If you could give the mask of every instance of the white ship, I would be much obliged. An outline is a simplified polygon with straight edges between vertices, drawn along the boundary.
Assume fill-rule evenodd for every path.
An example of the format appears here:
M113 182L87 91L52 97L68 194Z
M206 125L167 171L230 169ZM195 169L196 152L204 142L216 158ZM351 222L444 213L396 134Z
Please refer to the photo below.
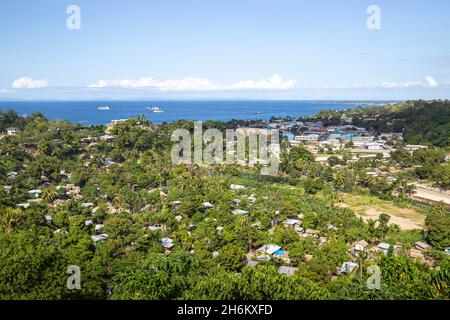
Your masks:
M97 110L101 110L104 111L112 109L108 106L101 106L97 107Z
M146 110L151 111L155 113L163 113L164 111L160 108L157 106L153 106L155 107L147 107Z

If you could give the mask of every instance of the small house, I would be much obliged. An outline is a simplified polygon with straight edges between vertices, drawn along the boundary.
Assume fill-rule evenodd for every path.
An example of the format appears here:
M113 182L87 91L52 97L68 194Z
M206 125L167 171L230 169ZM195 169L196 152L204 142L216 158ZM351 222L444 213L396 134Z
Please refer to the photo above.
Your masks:
M344 262L340 270L340 273L344 274L348 274L351 273L358 268L358 264L357 264L353 262Z
M277 245L271 244L267 244L262 246L255 251L260 252L264 252L270 255L274 254L276 252L281 249L281 247Z
M202 204L204 210L205 208L205 210L214 208L214 205L209 202L205 202L203 203Z
M261 261L250 260L246 260L245 264L252 267L256 267L260 262Z
M26 209L30 207L30 203L22 203L15 205L20 208Z
M354 244L354 250L360 252L364 251L365 249L368 245L368 243L364 240L356 242Z
M82 203L81 206L85 208L89 208L94 206L94 203L90 202L86 202L88 203Z
M423 242L420 241L415 243L415 248L420 251L425 251L431 248L432 246L424 242Z
M97 243L101 244L105 243L103 242L108 239L108 235L106 234L98 234L100 235L95 235L91 236L92 240L97 244Z
M301 220L297 219L286 219L283 223L284 227L287 228L292 228L297 225L299 226L302 223Z
M292 276L298 269L298 268L286 266L280 266L278 270L278 273L286 275L288 277Z
M20 133L20 129L16 127L9 127L11 128L7 128L6 131L8 136L18 135L16 134Z
M13 180L15 179L18 174L17 172L13 171L11 173L10 171L7 175L7 178Z
M246 215L250 212L244 210L238 209L234 209L236 210L232 210L231 213L235 215Z
M230 185L230 189L235 191L237 190L241 190L245 189L245 186L238 185L232 184Z
M38 189L35 189L28 191L28 194L32 195L34 198L38 199L40 196L42 192L42 191Z
M240 199L232 199L232 203L236 205L239 205L241 201Z
M175 245L174 244L172 239L170 238L163 238L160 240L164 249L165 253L170 253Z

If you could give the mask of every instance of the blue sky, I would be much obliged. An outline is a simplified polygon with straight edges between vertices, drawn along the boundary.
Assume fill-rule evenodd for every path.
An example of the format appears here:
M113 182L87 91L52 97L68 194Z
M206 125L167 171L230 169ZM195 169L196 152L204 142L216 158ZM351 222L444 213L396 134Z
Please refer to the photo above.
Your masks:
M1 0L0 5L0 99L75 99L208 98L315 99L375 99L450 98L450 0L369 0L321 0L313 1L291 0L73 0ZM65 12L69 5L78 5L81 11L81 30L70 30L65 26L69 15ZM381 30L368 30L366 23L369 15L366 11L369 5L377 5L381 10Z

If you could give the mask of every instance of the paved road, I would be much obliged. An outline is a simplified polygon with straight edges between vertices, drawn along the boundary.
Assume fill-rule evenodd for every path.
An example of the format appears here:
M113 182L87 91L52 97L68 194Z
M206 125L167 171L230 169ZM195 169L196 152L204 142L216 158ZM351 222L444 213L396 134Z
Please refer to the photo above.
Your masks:
M428 189L423 188L417 185L414 194L414 196L428 200L435 201L437 202L442 201L447 204L450 205L450 195L447 193L440 192Z

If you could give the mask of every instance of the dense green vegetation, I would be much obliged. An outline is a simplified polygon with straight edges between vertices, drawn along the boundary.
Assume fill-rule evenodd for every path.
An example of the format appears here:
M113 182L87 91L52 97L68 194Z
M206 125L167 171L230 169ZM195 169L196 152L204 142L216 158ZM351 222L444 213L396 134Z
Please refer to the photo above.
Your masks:
M440 204L427 211L426 230L403 231L389 222L389 215L381 215L377 221L365 222L350 209L338 206L342 192L368 193L401 203L409 203L401 194L408 192L407 182L414 178L414 174L400 174L394 183L365 175L366 168L384 167L386 171L397 163L376 158L360 160L347 166L348 157L330 160L328 166L315 162L313 156L304 148L282 149L281 173L277 176L261 176L257 167L240 167L232 165L200 166L173 166L170 157L171 145L170 136L175 128L193 129L193 122L185 121L154 126L141 116L114 127L109 133L114 139L103 138L105 126L86 127L61 121L50 122L38 113L25 119L9 111L0 114L1 128L15 126L23 129L19 135L2 137L0 143L0 299L450 299L450 257L441 250L450 245L450 213ZM273 258L256 266L245 265L246 254L265 244L276 244L289 253L289 261ZM373 248L381 241L401 246L400 251L362 253L353 257L349 251L354 241L366 240ZM430 264L408 257L408 251L419 239L434 245L426 253L434 262ZM375 263L382 271L381 289L377 290L367 288L367 268ZM283 220L300 216L303 229L314 230L320 237L304 237L292 228L283 226ZM81 290L69 290L66 285L69 265L79 266L81 271ZM425 155L418 153L412 161L432 161L431 165L442 164L441 154ZM346 274L338 272L343 263L351 260L357 261L358 271ZM210 121L203 127L223 129L235 126L237 122L221 123ZM438 145L449 143L430 135L417 132L416 136ZM170 237L175 245L170 253L165 253L160 239ZM277 272L280 266L297 267L290 278ZM33 196L27 191L41 189L40 201L29 201ZM108 234L107 240L95 242L91 237L100 233ZM231 215L233 209L248 210L248 215ZM231 191L231 184L246 187ZM214 208L204 208L205 201L213 204ZM400 192L400 198L393 198L392 191ZM29 202L27 209L16 205Z

